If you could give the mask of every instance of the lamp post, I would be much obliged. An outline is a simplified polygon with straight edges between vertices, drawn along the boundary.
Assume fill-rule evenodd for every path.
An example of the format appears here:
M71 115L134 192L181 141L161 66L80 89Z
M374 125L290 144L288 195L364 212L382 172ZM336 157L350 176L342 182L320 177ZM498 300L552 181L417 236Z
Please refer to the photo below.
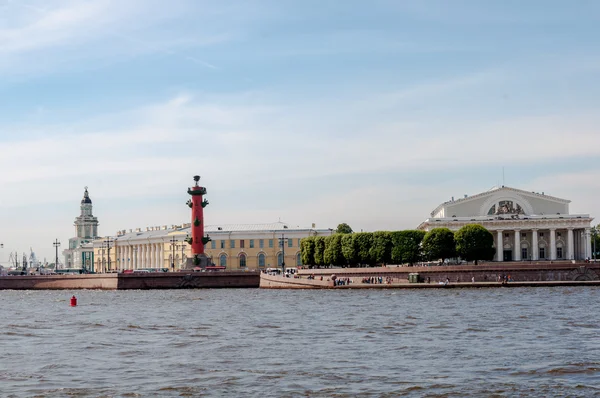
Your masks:
M282 249L282 264L281 262L282 270L283 275L285 272L285 243L287 239L285 238L283 232L281 238L279 238L280 245Z
M57 240L59 239L55 239L55 241L53 244L53 245L55 248L55 272L58 268L58 247L62 244Z
M170 241L171 243L172 254L171 257L171 269L173 273L174 271L174 258L176 245L177 241L175 236L173 236Z
M107 261L108 269L109 273L111 269L110 259L110 255L111 243L115 242L110 237L105 240L102 242L106 244L107 250L107 256L108 260Z

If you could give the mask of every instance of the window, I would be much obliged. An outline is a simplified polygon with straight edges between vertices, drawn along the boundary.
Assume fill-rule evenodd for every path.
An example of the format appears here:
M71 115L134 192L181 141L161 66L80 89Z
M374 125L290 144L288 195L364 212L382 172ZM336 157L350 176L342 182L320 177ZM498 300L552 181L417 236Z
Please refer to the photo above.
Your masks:
M224 254L222 254L219 258L219 265L222 266L226 267L227 265L227 256Z
M264 267L265 265L265 256L262 252L258 257L258 263L259 267Z
M560 237L561 237L561 232L557 232L557 236Z
M557 257L558 259L562 259L563 257L563 248L561 247L557 247Z
M273 239L269 239L269 248L273 248Z
M235 240L230 240L230 248L233 248L231 249L235 248Z
M296 258L296 265L298 266L302 266L302 262L301 253L297 253Z
M260 249L264 248L264 239L260 239L259 242L259 248L262 248Z
M241 268L245 268L246 266L246 255L244 254L240 254L239 259L239 267Z
M252 239L250 239L249 243L249 247L252 248L254 248L254 240Z
M277 264L278 266L282 266L283 262L283 255L280 251L280 253L278 253L277 258Z
M220 242L220 248L223 249L225 248L225 242L226 241L222 240Z
M216 249L216 241L211 241L211 249Z
M505 235L505 238L507 238L509 237L509 233L505 233L504 237Z
M525 233L523 233L522 236L523 239L526 239L527 238L527 234Z
M528 249L526 248L522 248L521 251L522 251L521 256L522 260L527 260L528 258Z
M301 243L301 238L298 238L297 241L297 247L300 247Z
M544 236L544 233L542 232L540 232L539 236L542 237Z
M546 248L542 247L540 248L539 249L539 257L540 259L544 259L546 258L545 253L545 249Z
M288 246L289 248L293 247L293 239L288 239Z
M245 242L244 240L240 240L240 248L245 248Z

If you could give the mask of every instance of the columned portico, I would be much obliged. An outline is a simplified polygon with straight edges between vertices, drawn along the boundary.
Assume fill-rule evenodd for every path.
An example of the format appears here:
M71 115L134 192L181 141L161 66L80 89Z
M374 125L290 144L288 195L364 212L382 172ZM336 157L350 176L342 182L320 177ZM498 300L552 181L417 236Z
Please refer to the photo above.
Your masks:
M503 249L504 251L503 242L503 230L497 230L497 241L496 246L497 256L496 261L503 261Z
M515 230L515 235L514 254L514 260L517 261L521 261L521 247L520 230L516 229L518 230Z
M590 227L593 219L587 214L569 214L570 201L541 193L501 186L479 194L445 202L431 212L431 217L420 224L419 229L429 231L435 228L446 227L455 232L467 225L480 224L494 234L494 245L496 249L495 261L522 261L529 260L538 261L549 260L556 261L581 260L591 257L591 244Z
M556 229L550 229L550 260L556 260Z
M539 256L538 235L538 230L533 228L532 233L532 260L535 261L539 260Z
M568 240L567 244L568 248L567 247L568 253L568 259L571 260L575 259L574 250L574 249L573 228L569 228L568 231Z
M590 228L586 228L584 232L585 238L584 237L585 253L585 258L587 259L591 258L592 251L591 240L591 232Z

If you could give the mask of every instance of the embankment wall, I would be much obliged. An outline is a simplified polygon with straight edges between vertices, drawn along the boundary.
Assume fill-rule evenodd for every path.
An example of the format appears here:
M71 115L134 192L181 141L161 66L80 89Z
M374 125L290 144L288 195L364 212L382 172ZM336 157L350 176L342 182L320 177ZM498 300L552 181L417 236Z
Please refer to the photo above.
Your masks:
M600 263L566 262L545 262L531 263L527 262L513 263L489 263L481 265L441 266L413 267L391 267L357 268L313 269L303 269L298 271L299 275L305 278L312 273L318 280L320 276L329 277L333 274L341 278L350 278L355 282L359 282L362 278L375 277L391 277L394 282L408 281L409 273L418 273L421 280L426 281L428 277L432 283L442 282L447 279L451 282L470 282L474 277L476 282L495 282L499 275L510 275L512 280L518 282L541 281L589 281L600 280Z
M191 272L127 274L95 274L73 275L46 275L6 276L0 277L0 290L39 290L48 289L52 290L81 289L127 290L136 289L170 289L193 288L259 288L260 278L258 271L239 272L233 271L231 272Z

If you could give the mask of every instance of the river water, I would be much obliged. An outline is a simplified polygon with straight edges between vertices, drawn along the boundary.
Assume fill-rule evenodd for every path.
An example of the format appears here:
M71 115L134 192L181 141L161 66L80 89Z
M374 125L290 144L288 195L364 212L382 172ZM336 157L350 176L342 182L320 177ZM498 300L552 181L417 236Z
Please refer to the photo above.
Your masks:
M233 396L385 397L408 396L464 397L469 396L600 396L600 289L596 287L557 287L553 288L293 291L252 289L129 291L0 291L0 397L38 396L42 397ZM78 307L69 307L71 293L78 297Z

